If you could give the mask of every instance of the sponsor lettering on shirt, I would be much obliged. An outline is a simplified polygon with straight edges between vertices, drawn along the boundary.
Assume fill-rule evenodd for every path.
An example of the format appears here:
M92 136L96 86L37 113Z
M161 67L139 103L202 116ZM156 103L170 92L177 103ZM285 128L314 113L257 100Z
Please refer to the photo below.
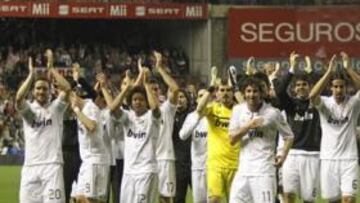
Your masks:
M206 138L207 136L207 132L195 131L195 136L193 137L198 138Z
M314 116L313 113L304 112L306 113L303 115L302 116L297 113L296 113L294 117L294 121L300 121L313 120Z
M132 138L138 139L142 139L145 138L146 133L144 132L140 132L136 133L134 132L130 129L127 134L127 137Z
M329 116L327 121L329 124L338 125L342 125L349 121L349 119L347 115L345 118L340 119L336 119L331 116Z
M37 120L33 120L32 124L31 125L32 128L36 128L48 126L52 125L52 121L51 117L50 119L46 119L45 118L41 119L36 121Z

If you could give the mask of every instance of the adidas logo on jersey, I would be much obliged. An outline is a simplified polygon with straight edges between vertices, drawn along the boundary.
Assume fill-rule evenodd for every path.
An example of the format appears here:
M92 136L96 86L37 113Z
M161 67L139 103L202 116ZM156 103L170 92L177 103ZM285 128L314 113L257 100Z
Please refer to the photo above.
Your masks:
M141 132L137 133L131 131L131 128L128 132L127 136L131 138L132 137L136 139L140 139L145 138L146 133L145 132Z
M206 138L207 136L207 132L203 132L195 131L195 138Z
M33 120L32 124L31 125L32 128L36 128L48 126L52 125L52 121L51 117L50 119L47 119L43 118L42 120L38 121Z
M350 118L346 117L342 119L334 119L333 117L329 116L328 121L327 119L328 123L335 125L341 125L346 123L346 121L347 123L349 119Z

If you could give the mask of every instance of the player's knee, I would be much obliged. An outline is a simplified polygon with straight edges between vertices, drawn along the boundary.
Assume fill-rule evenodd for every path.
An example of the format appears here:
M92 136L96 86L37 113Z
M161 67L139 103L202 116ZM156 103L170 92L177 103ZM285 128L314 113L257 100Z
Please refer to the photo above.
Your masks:
M212 196L210 197L209 198L209 203L220 203L220 199L222 198L216 196Z
M295 199L296 195L293 193L283 193L284 198L284 202L287 203L295 203Z
M169 197L160 196L160 203L172 203L172 199L173 198Z
M342 199L342 203L355 203L356 201L355 197L351 196L343 196Z

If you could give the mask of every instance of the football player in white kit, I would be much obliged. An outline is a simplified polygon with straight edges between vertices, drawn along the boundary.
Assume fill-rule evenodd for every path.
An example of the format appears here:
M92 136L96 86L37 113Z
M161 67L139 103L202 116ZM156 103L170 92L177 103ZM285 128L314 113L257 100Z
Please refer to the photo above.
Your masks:
M99 108L97 98L94 103L91 99L86 99L84 100L74 94L70 95L71 107L75 113L78 120L78 130L80 154L82 161L79 172L76 191L78 202L105 202L107 198L107 190L110 162L110 152L111 148L107 134L104 131L103 124L101 120L101 109Z
M56 99L49 103L50 87L49 81L45 78L40 78L35 79L35 71L33 67L31 57L29 60L29 75L18 91L16 97L16 107L22 117L23 121L25 142L25 160L21 175L20 198L20 203L61 203L65 202L63 175L62 140L62 128L63 116L67 105L65 101L67 97L67 92L71 89L70 85L66 86L62 77L52 67L52 58L48 58L48 63L49 71L56 80L58 84L64 88L59 94ZM30 89L32 83L34 83L32 93L35 101L24 101Z
M156 63L155 65L156 69L159 73L164 81L169 87L168 98L162 103L160 107L161 113L161 125L160 134L158 139L156 153L158 165L159 186L160 200L161 203L170 203L175 196L176 190L175 158L174 146L173 145L172 135L174 123L174 119L176 112L176 107L178 96L179 88L177 84L173 78L169 75L163 67L161 53L155 52ZM158 83L151 84L152 88L156 91L156 88L159 88Z
M183 125L179 133L179 135L182 140L186 140L190 136L192 136L191 145L191 158L192 178L193 203L207 203L207 195L206 172L207 148L207 122L206 118L202 117L197 111L193 111L187 116ZM198 91L198 95L197 102L199 101L206 91L207 90L202 89Z
M158 182L156 154L156 149L157 139L159 135L161 118L161 113L157 99L152 90L148 81L150 72L147 68L142 69L142 71L144 88L140 86L133 87L128 93L129 86L125 87L109 106L109 108L116 122L123 128L124 146L124 173L122 181L120 203L133 203L135 202L150 203L156 202L156 197L158 190ZM127 102L130 106L130 110L124 110L119 108L125 96L127 94Z
M310 95L310 100L318 110L320 115L320 120L322 131L322 138L320 148L320 158L321 162L320 171L320 176L321 194L323 198L333 202L340 202L339 199L343 202L356 202L356 198L358 179L358 155L356 141L356 133L355 129L357 125L357 121L360 111L360 93L358 90L354 96L347 96L347 83L345 73L349 76L357 89L360 89L360 76L354 71L350 65L350 60L346 53L341 53L343 64L341 69L336 70L335 54L331 60L327 71L311 90ZM320 96L321 92L325 89L329 82L330 84L332 96Z
M232 145L240 140L241 148L239 159L239 167L234 178L230 193L230 203L246 203L250 202L261 203L271 203L275 202L276 188L276 167L280 167L284 161L293 142L293 134L289 126L281 114L280 111L263 101L264 91L259 80L249 77L243 83L242 91L247 102L234 106L229 126L230 138ZM276 157L274 153L275 149L275 139L279 131L284 138L284 147L282 153Z

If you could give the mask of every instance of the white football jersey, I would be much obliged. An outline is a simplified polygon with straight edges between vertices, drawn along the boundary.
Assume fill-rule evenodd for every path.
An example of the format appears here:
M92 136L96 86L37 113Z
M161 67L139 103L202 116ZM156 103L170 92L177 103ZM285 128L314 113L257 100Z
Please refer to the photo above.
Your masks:
M136 116L135 112L131 110L129 111L123 110L120 119L118 120L120 124L123 128L124 136L124 173L129 174L157 173L156 149L157 139L159 134L160 128L160 119L155 118L151 110L147 111L144 115L140 116Z
M78 132L80 152L80 156L83 162L97 164L110 164L110 156L107 144L108 144L104 138L104 128L103 124L101 120L101 112L99 108L94 104L92 100L88 99L85 104L82 110L82 113L91 120L96 122L96 128L94 132L88 131L82 123L78 120Z
M251 112L245 102L234 107L230 121L229 128L230 131L238 129L255 117L260 117L264 119L262 127L248 131L241 139L241 149L239 157L239 167L238 172L245 176L275 175L275 153L276 137L278 132L282 135L283 139L293 139L294 136L289 126L278 109L276 109L268 104L264 103L258 112Z
M32 103L25 101L22 109L18 109L23 119L24 134L25 140L25 160L24 165L28 166L40 164L59 163L63 163L62 148L63 122L63 116L67 105L58 97L57 99L51 102L49 106L45 107L40 106L39 102L33 101Z
M195 111L187 115L187 116L181 129L179 133L179 135L182 140L186 140L189 136L192 136L191 151L191 156L192 164L191 166L193 170L205 169L206 167L207 151L207 137L208 129L207 131L208 126L206 118L200 118L199 114Z
M160 108L161 112L161 123L160 134L158 138L157 145L156 153L157 157L157 160L175 160L174 148L173 143L172 136L174 123L174 119L176 112L176 105L172 104L171 104L169 100L166 100L165 102L161 104Z
M321 146L320 153L320 159L358 159L356 140L356 133L355 129L357 125L357 120L359 115L360 109L360 90L355 95L347 98L341 104L337 104L332 96L330 97L326 97L324 96L320 97L320 103L315 107L319 110L322 132Z

